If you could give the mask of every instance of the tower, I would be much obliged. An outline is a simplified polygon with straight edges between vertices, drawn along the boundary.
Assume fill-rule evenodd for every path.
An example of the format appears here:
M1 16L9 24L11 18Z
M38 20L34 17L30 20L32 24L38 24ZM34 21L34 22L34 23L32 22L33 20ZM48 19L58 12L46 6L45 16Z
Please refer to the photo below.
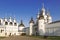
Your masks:
M9 21L10 22L12 22L12 18L10 16Z
M45 14L45 13L44 2L42 5L42 10L41 11L44 16Z
M44 35L45 31L45 27L44 20L44 16L42 15L40 15L38 22L38 29L39 35Z
M44 35L45 33L45 21L46 17L45 12L44 3L42 9L40 12L40 14L38 20L38 29L39 35Z
M4 19L4 23L3 21L4 25L8 25L8 21L6 17Z
M47 12L44 11L46 11L44 7L44 3L42 6L41 12L40 10L40 15L43 15L44 17L44 22L47 23L47 18L46 20L47 17L45 13Z
M38 9L37 20L39 18L40 14L39 10Z
M33 35L33 29L34 21L32 17L31 18L31 19L29 23L30 25L30 31L29 35Z
M50 15L49 11L47 11L47 23L51 23L52 21L52 17Z
M24 30L25 31L24 29L25 27L22 20L21 21L21 22L18 27L18 30L20 33L21 36L24 32L25 34Z
M3 23L3 19L1 17L0 19L0 25L4 24Z
M11 16L9 19L9 25L11 25L12 27L13 23Z
M6 17L5 16L4 21L8 21Z
M13 22L16 23L16 21L15 16Z
M16 20L14 16L13 22L14 26L18 26L18 22L17 24Z

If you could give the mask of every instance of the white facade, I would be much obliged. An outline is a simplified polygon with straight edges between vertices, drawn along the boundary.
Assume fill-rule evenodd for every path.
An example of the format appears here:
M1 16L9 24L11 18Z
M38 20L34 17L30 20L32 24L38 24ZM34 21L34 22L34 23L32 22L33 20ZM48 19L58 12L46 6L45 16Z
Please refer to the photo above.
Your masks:
M60 22L60 19L59 21L55 21L51 23L50 22L47 26L46 24L45 30L46 28L46 34L44 35L48 36L46 35L53 36L60 36L60 24L59 26Z
M49 12L47 10L47 14L45 8L43 7L45 6L43 6L41 11L39 11L37 17L36 21L35 23L33 19L33 21L30 20L30 25L29 29L30 27L29 31L30 30L29 35L33 34L34 35L48 36L60 36L60 24L59 26L60 22L60 21L56 21L52 22L52 17L51 17ZM28 33L28 30L26 30L27 31ZM34 24L32 23L34 22Z
M44 35L45 31L45 28L44 19L42 19L37 22L39 22L38 25L38 29L39 35Z
M33 35L33 25L35 24L31 23L30 24L30 34L28 35Z
M13 20L10 16L9 20L8 18L3 18L5 19L0 18L0 36L6 36L7 37L13 35L20 35L24 34L29 35L35 35L48 36L60 36L60 21L56 21L52 22L52 17L51 17L49 12L45 10L44 6L44 4L42 8L40 12L39 10L36 21L35 23L32 17L29 23L29 27L25 27L21 19L21 23L20 24L18 23L17 22L14 17L14 19Z
M14 35L21 35L18 33L21 33L17 30L25 30L23 28L25 27L22 27L18 28L18 24L19 25L15 19L16 18L12 19L11 17L9 18L3 18L5 19L0 18L0 36L6 36L6 37Z
M25 34L25 27L21 19L21 22L18 27L19 36L20 35L21 35Z

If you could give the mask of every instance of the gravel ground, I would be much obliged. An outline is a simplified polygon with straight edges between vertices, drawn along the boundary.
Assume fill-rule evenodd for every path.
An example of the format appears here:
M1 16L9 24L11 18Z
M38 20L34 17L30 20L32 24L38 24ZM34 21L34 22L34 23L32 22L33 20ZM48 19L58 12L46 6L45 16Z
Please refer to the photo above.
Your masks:
M34 37L22 36L12 36L8 37L0 40L48 40L46 39L36 38Z

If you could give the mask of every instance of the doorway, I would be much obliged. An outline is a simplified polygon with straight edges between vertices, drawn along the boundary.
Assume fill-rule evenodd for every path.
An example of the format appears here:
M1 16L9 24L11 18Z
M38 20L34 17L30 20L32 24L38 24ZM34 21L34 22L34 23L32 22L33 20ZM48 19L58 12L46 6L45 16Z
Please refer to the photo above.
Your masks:
M8 35L11 36L11 33Z

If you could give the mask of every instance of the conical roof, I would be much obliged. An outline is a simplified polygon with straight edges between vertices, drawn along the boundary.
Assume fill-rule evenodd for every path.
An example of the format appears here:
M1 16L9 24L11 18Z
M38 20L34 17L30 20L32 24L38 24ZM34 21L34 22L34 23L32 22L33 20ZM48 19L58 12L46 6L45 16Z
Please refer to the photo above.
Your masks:
M43 11L41 11L40 14L39 19L44 19Z
M20 26L25 27L22 20L21 19L21 23L19 24L19 28Z
M31 19L29 23L34 23L34 21L32 17L31 18Z
M44 11L45 13L44 3L41 11L40 12L38 20L39 19L44 19Z

